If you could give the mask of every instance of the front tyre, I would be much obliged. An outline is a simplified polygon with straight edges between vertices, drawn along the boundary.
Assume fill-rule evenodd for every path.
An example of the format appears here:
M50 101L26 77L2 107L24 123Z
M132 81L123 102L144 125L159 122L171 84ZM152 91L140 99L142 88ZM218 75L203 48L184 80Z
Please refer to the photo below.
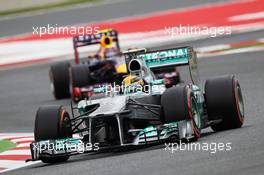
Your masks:
M233 74L232 76L225 76L217 78L207 80L205 84L205 96L209 120L214 120L221 119L221 122L210 127L215 131L220 131L230 129L240 128L244 122L244 105L242 93L240 84Z
M200 136L201 132L201 126L200 115L197 103L193 93L191 89L186 85L184 86L177 86L169 88L164 92L161 98L161 102L163 117L163 119L165 123L176 122L184 120L189 120L191 121L194 138L193 140L197 140Z
M50 140L67 138L71 138L72 136L72 128L69 115L63 106L45 106L44 107L40 107L37 112L35 119L35 124L34 133L35 141ZM69 156L61 156L59 157L45 157L40 158L41 161L45 163L54 163L63 162L68 160Z

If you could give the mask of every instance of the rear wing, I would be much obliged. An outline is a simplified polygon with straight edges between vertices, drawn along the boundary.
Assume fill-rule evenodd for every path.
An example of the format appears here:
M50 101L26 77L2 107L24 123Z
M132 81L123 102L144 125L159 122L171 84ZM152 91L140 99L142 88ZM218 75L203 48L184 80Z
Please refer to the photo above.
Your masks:
M181 47L166 49L151 51L147 51L143 49L139 49L139 51L129 51L124 53L127 65L133 59L139 59L144 60L148 68L152 70L156 70L166 68L188 65L189 65L189 69L192 81L196 84L199 85L199 76L197 62L197 58L196 53L193 49L192 47L188 46L184 47Z
M115 42L116 46L117 49L120 50L118 35L118 32L115 30L109 29L105 29L107 30L102 30L100 31L96 34L82 35L73 37L73 43L74 51L75 61L78 65L79 60L79 56L77 48L80 47L91 45L100 44L101 40L104 36L108 36L111 37L113 42Z
M137 55L137 58L144 59L147 65L150 69L159 69L165 67L173 67L183 65L188 65L189 63L189 58L193 51L191 47L184 47L180 48L176 48L160 50L143 53Z

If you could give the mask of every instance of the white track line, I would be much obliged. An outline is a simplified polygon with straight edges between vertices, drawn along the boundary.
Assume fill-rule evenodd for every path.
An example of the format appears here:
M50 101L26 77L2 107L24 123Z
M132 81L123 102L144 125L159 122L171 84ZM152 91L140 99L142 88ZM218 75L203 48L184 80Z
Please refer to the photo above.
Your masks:
M34 134L32 133L0 133L0 137L5 137L12 136L16 137L29 136L34 136Z
M216 45L205 47L203 47L196 49L198 52L209 52L217 50L228 49L231 47L229 44L222 44L220 45Z
M263 43L264 43L264 38L261 38L256 41Z
M0 166L2 167L9 168L13 168L15 164L15 167L23 166L25 164L24 161L10 160L0 160Z
M211 57L216 56L224 55L235 54L249 52L264 51L264 46L254 46L256 47L243 48L233 49L225 51L221 51L212 53L198 53L197 56L199 58Z
M264 18L264 11L260 11L262 12L249 13L241 15L235 16L230 17L229 20L232 21L241 21L246 20L259 19Z
M0 154L1 155L30 155L31 153L29 149L24 149L22 150L13 150L5 151L1 153Z
M32 137L28 137L24 138L21 138L9 140L15 142L28 141L32 141L35 139Z
M15 147L17 148L30 146L29 145L31 144L29 143L21 143L23 144L19 144Z
M13 137L15 138L20 137L28 137L26 138L30 139L35 137L31 135L21 135L17 134L19 135L4 135L0 136L0 140L5 139L9 139Z

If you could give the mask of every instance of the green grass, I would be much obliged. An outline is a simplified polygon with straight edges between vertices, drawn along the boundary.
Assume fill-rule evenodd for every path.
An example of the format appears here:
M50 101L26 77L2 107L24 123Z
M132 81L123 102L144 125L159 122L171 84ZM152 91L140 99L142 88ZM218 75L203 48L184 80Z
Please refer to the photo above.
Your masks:
M28 12L38 11L41 10L46 10L61 7L68 6L76 4L86 3L89 2L94 2L99 0L65 0L64 2L48 4L47 5L37 6L30 7L18 9L4 11L0 12L0 16L3 16L17 14Z
M5 151L16 147L16 144L10 141L6 140L0 140L0 153Z

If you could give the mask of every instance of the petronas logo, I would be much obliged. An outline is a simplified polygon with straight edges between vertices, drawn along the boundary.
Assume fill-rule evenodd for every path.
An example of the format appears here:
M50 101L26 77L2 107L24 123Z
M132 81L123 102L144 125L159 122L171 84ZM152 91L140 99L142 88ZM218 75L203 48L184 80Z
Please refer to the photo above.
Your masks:
M187 55L187 48L182 48L180 49L174 49L170 50L160 51L157 52L144 54L140 55L140 57L147 61L150 60L154 59L171 58L182 57Z

